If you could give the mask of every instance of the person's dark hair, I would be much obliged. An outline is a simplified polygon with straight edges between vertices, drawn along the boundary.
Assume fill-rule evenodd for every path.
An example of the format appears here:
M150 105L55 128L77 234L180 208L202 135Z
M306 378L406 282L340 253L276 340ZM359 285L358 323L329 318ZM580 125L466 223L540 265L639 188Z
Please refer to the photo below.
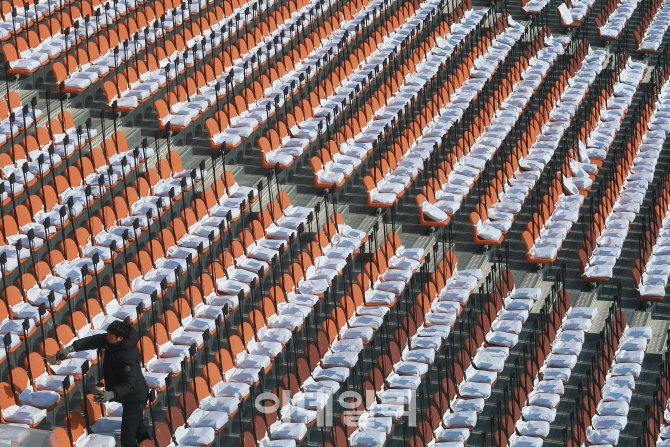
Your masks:
M121 321L114 321L107 327L107 332L112 334L118 337L128 338L130 334L132 329L131 325L125 322Z

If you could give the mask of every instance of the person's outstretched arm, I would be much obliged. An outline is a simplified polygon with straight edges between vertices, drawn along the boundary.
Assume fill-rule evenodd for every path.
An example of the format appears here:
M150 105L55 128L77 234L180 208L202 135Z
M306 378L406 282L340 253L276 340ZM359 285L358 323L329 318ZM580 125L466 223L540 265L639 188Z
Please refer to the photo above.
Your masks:
M95 350L103 348L106 342L107 334L97 334L75 341L72 345L74 352L89 350Z
M95 350L103 348L106 342L106 334L99 334L97 335L93 335L76 341L71 345L58 351L55 357L59 360L63 360L66 359L68 355L72 352L82 351L87 350Z

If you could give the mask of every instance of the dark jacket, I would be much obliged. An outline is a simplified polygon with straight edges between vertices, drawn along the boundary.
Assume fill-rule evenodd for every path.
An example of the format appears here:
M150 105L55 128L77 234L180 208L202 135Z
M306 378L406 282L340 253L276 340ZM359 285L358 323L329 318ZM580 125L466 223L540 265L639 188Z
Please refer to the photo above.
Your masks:
M139 401L146 402L149 389L141 369L141 355L137 347L139 336L138 332L133 328L129 336L113 346L107 345L106 334L93 335L74 342L73 345L75 352L103 348L103 371L106 391L114 391L114 401L122 403L138 402Z

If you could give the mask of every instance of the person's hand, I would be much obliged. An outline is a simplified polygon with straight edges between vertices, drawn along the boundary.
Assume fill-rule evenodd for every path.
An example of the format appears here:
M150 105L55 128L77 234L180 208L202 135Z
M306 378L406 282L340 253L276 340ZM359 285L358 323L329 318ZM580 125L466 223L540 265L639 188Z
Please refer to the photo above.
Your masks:
M94 401L97 403L105 403L113 399L115 394L111 391L104 391L104 392L96 394L95 398L94 396Z
M73 349L70 345L70 347L67 347L60 350L56 353L56 359L60 361L65 360L69 354L73 351Z

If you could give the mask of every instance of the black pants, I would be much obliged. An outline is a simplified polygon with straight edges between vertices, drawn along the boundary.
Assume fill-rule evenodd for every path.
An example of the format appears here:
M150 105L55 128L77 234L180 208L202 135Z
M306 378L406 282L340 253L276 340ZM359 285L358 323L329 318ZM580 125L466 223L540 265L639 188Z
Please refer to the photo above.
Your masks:
M143 420L144 406L144 402L138 400L137 402L123 403L123 407L121 431L121 447L135 447L144 440L151 438L145 426Z

